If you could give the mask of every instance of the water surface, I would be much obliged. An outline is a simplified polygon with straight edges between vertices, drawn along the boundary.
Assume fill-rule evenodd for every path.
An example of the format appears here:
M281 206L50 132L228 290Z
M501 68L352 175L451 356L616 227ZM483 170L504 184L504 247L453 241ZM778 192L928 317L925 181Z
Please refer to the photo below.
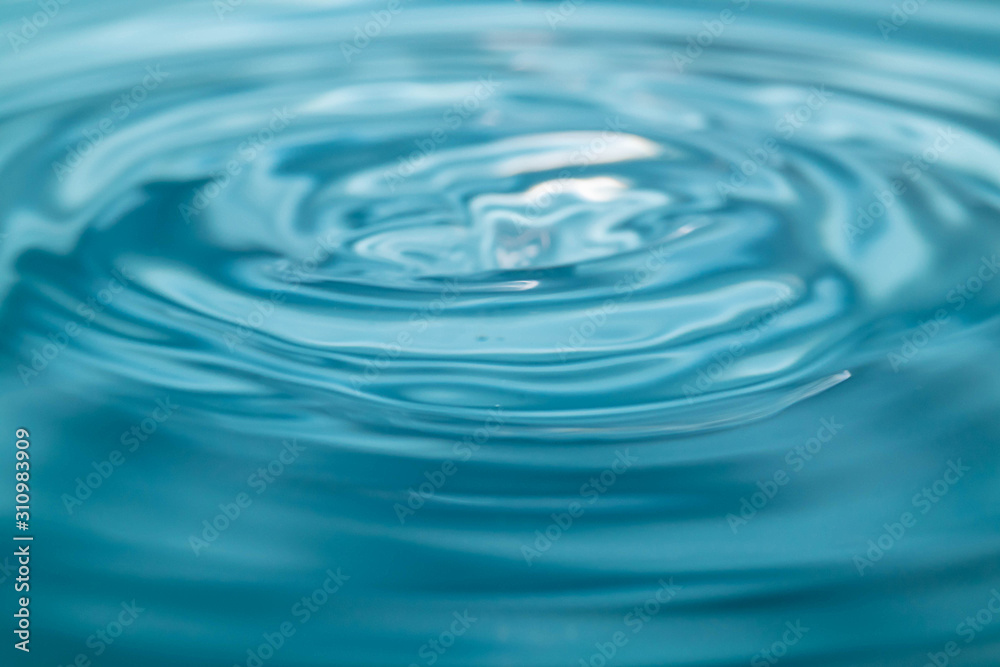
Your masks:
M96 665L758 665L920 666L935 658L970 667L1000 662L998 523L998 211L1000 207L1000 10L994 3L965 1L503 2L101 2L5 3L0 17L0 315L4 438L21 426L32 431L34 662L68 666L81 654Z

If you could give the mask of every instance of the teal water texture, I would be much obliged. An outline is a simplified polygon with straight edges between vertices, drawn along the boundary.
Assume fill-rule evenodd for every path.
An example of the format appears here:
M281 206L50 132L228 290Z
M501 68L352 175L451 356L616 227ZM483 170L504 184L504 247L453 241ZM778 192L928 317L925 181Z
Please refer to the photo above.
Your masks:
M994 666L1000 663L999 286L1000 126L1000 4L974 1L736 0L732 2L571 2L44 0L0 5L0 470L3 525L14 529L14 430L28 429L31 443L31 655L14 650L14 546L0 556L6 665L404 666Z

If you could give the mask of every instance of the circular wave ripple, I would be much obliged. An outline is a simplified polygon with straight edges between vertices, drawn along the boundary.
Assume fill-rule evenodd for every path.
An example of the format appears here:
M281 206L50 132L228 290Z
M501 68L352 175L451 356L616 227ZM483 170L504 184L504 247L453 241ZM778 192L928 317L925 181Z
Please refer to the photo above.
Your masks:
M330 435L318 421L269 420L238 407L224 419L233 429L273 436L292 429L341 450L433 459L438 449L425 439L463 437L500 408L505 447L481 464L492 472L510 468L541 443L648 443L654 437L694 436L770 416L838 385L897 348L901 336L942 309L955 314L953 289L993 255L1000 198L1000 64L992 51L1000 25L996 6L980 3L929 4L890 31L891 9L860 2L814 2L808 11L787 2L734 2L716 9L684 3L405 3L396 14L374 4L157 2L70 9L0 62L0 220L4 221L0 283L10 308L27 313L18 335L19 367L68 321L87 329L50 373L92 373L97 382L127 382L230 405L277 411L287 397L357 427ZM491 486L492 499L471 489L435 499L448 511L547 511L552 500L508 495ZM960 313L971 328L997 312L986 292ZM487 551L485 536L463 545L428 533L423 546ZM118 274L127 289L81 307ZM359 482L392 501L404 490ZM709 660L704 646L686 657ZM540 453L553 466L572 464Z
M596 425L699 429L764 410L748 397L768 392L767 404L784 405L842 377L817 370L830 355L863 353L856 339L876 324L941 302L927 275L965 271L962 254L935 241L946 233L959 248L982 245L990 235L979 214L997 203L996 142L984 133L996 109L992 61L886 45L873 25L868 35L840 34L820 26L766 22L734 8L731 32L752 36L702 46L708 27L690 34L692 17L640 6L628 12L545 10L553 30L539 29L540 9L476 4L477 15L497 25L471 36L441 7L409 7L396 24L368 39L343 37L345 26L365 26L364 14L234 10L220 28L209 14L185 43L155 36L154 22L185 26L192 6L168 3L150 8L121 48L70 69L25 48L29 67L5 77L11 91L30 78L33 92L8 95L2 107L13 144L7 151L5 218L16 239L6 250L86 248L94 273L132 264L136 290L111 306L133 356L146 352L179 370L196 347L223 375L253 366L263 381L281 378L345 399L424 415L505 405L518 421L560 430L599 414ZM87 47L103 35L84 26L72 33L67 49ZM164 349L159 331L182 330L186 343ZM821 46L803 51L812 31L822 30ZM35 122L12 136L28 113ZM266 22L267 38L251 28Z

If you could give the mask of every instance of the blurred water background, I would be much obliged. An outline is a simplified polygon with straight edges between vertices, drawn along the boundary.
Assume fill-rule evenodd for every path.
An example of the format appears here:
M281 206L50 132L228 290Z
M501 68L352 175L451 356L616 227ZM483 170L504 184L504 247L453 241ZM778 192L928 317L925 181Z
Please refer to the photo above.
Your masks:
M32 653L3 664L92 665L471 666L993 666L1000 664L998 238L1000 193L1000 7L995 2L850 0L693 2L179 1L43 0L0 5L0 436L12 446L16 427L32 433ZM3 513L13 512L13 475L3 474ZM11 555L0 573L13 612Z

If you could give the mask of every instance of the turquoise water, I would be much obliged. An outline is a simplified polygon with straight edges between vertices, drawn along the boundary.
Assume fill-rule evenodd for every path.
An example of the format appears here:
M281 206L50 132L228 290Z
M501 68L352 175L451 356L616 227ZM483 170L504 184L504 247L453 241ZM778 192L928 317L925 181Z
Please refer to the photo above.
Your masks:
M968 1L498 2L39 1L0 6L0 437L4 443L3 517L14 514L14 430L28 429L31 443L31 655L15 650L10 616L3 665L659 666L782 665L885 667L1000 664L999 318L1000 4ZM6 614L17 610L11 554L0 572Z

